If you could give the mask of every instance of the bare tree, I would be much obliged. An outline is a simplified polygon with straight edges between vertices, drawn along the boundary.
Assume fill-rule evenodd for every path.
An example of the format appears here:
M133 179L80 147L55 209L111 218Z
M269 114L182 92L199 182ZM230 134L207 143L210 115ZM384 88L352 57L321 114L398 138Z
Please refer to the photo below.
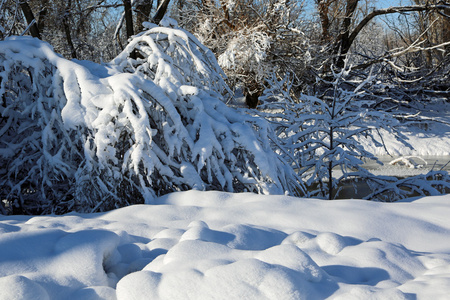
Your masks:
M342 67L345 58L355 40L365 26L377 16L401 13L418 12L423 13L428 15L439 14L443 17L445 16L444 12L450 10L450 5L444 2L433 4L419 0L415 0L416 5L403 6L384 8L386 9L374 9L370 12L362 16L361 19L355 22L355 14L360 0L345 0L345 10L340 18L339 31L339 35L335 38L332 50L332 54L337 56L335 64ZM335 4L335 1L327 0L329 1L321 0L316 2L322 26L323 40L329 40L329 30L330 24L328 15L330 10L331 5ZM421 18L423 22L425 18ZM444 23L448 23L447 19ZM422 32L426 29L422 28Z

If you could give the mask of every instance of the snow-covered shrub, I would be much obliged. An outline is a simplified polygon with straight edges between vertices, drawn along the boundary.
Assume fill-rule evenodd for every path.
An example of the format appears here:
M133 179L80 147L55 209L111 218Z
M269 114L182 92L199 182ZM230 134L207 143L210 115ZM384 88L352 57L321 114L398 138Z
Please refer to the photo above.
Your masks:
M256 117L252 117L237 110L226 106L224 102L231 92L223 79L224 75L213 54L192 35L182 30L147 25L151 29L133 38L122 54L112 61L115 67L119 67L120 71L134 74L147 82L151 80L158 85L161 95L172 107L157 105L148 111L152 124L152 128L158 130L153 138L153 146L159 149L155 156L160 159L154 168L161 173L153 182L152 187L158 194L169 186L168 191L186 188L213 189L236 191L268 192L274 187L277 192L298 190L299 188L288 167L282 164L272 151L269 137L273 134L265 121ZM158 96L154 96L157 104L161 101ZM132 53L136 55L136 59L131 59Z
M28 47L27 43L36 42L29 39L22 39L21 44L10 38L9 42L2 42L0 57L0 192L0 199L7 199L11 204L10 210L21 209L25 212L46 209L50 203L55 202L54 208L58 207L58 201L68 198L67 192L74 179L74 168L73 163L80 163L82 159L77 150L81 145L75 143L78 133L59 130L64 127L60 112L65 104L61 89L54 89L61 81L56 68L43 53L27 55L21 51L25 48L36 50L32 47ZM51 48L46 47L51 55Z
M116 57L111 63L122 72L137 73L144 75L146 79L150 79L164 90L166 94L173 98L177 97L176 89L180 86L184 85L188 85L196 87L212 93L217 93L219 97L229 97L230 90L224 80L225 75L216 60L213 53L203 45L191 34L184 30L175 28L161 27L147 22L143 24L149 29L133 37L123 52ZM130 58L135 55L135 59Z
M99 151L95 155L92 150L95 146L92 142L99 131L95 124L96 113L93 108L95 101L99 111L110 91L102 82L81 65L66 60L54 53L52 47L36 39L27 37L17 38L11 37L0 43L0 96L2 100L0 107L0 164L2 168L0 172L0 198L7 200L8 211L15 213L61 213L71 210L89 210L95 207L97 199L105 200L107 195L113 195L112 189L105 187L116 183L104 181L103 174L113 172L103 164L105 155ZM107 207L123 205L124 200L116 198L116 202L102 205ZM106 152L110 149L101 149Z
M217 58L220 65L233 80L235 82L241 82L250 81L247 77L251 77L254 82L263 82L266 78L275 68L272 64L266 60L271 46L271 40L267 33L262 30L262 26L254 28L246 28L230 33L230 39L224 52Z
M270 128L264 120L227 107L223 101L228 89L221 76L221 71L213 55L192 36L182 30L153 27L146 32L132 39L129 46L110 64L103 66L88 62L68 61L54 53L52 47L36 39L26 38L8 38L0 44L0 165L0 199L6 199L6 210L24 213L61 213L72 210L85 211L101 211L135 203L150 202L154 196L178 190L197 189L211 189L231 191L249 191L263 193L293 191L300 190L290 169L273 153ZM135 60L129 57L132 52L137 54Z
M365 160L378 160L373 154L365 150L357 139L362 137L370 139L375 145L382 146L382 141L377 135L377 130L383 128L407 145L402 135L396 128L398 122L391 114L370 109L370 102L364 98L364 86L370 82L370 77L359 83L352 89L345 89L343 83L350 69L344 69L334 75L334 80L328 83L331 88L328 92L321 96L314 96L300 95L299 99L294 99L289 93L289 83L287 79L280 81L272 80L272 88L266 89L261 99L263 103L260 107L264 116L271 121L283 142L282 148L286 150L286 157L297 171L299 176L304 179L310 191L311 195L331 199L337 198L341 184L345 181L364 180L374 189L380 186L384 181L372 174L362 166Z

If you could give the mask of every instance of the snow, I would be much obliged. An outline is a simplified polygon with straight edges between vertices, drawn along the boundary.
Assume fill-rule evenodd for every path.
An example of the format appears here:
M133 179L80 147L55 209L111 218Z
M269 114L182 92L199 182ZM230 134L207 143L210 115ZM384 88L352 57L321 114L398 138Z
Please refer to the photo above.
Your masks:
M92 62L65 59L53 51L51 45L30 37L10 37L0 43L0 98L4 99L0 112L5 124L0 130L0 166L9 166L0 171L0 198L10 208L19 206L30 214L61 213L74 210L86 212L103 211L135 203L170 192L191 189L259 192L264 193L292 193L302 188L294 173L273 150L274 133L264 120L227 106L225 102L231 91L223 79L224 75L213 54L191 34L181 29L154 27L132 38L125 50L108 64L99 65ZM138 51L139 59L129 58L134 51ZM23 196L23 190L32 191Z
M32 87L18 99L38 103L23 111L41 110L45 119L42 132L43 152L52 171L59 167L62 173L82 182L97 180L101 190L119 199L107 185L120 181L121 171L128 168L138 174L142 187L153 180L150 175L154 169L169 180L143 195L147 205L134 205L104 213L91 214L71 213L61 216L0 216L0 299L302 299L447 299L450 294L450 195L419 198L387 203L352 200L329 201L239 193L192 191L172 193L155 199L158 190L170 185L202 189L216 181L224 189L232 191L235 179L245 185L256 185L258 191L269 193L275 186L287 186L282 168L274 158L267 135L267 123L229 108L216 97L227 90L221 71L210 52L191 35L183 31L151 27L147 33L136 36L127 48L111 64L101 65L78 60L68 61L54 53L50 45L28 38L10 38L4 41L5 75L17 60L25 67L31 67L48 92ZM426 168L422 157L428 155L450 156L450 116L447 102L430 104L423 116L440 122L415 124L402 130L414 149L404 146L380 130L390 154L401 157L391 162L404 165L402 172ZM73 132L85 124L91 131L91 139L73 148L85 152L82 168L75 172L63 159L66 147L70 149L72 134L63 135L64 143L55 143L59 139L53 131L58 121ZM135 142L123 155L123 161L119 161L116 154L121 128L130 128ZM223 65L232 68L235 59L261 61L262 52L252 57L236 57L231 47L221 58ZM366 150L377 155L385 155L384 149L368 141L361 141ZM113 163L103 179L93 173L95 163L103 167ZM128 55L137 48L147 55L147 59L131 60ZM265 50L267 37L254 37L248 41ZM12 149L9 144L2 149L4 157L13 157L19 148ZM80 184L74 191L84 192L93 199L92 191ZM151 143L158 138L167 142L167 150ZM150 117L161 123L161 128L150 127ZM17 165L17 170L28 173L22 159ZM48 113L43 105L51 102L56 109ZM36 102L29 97L36 89L39 95ZM23 79L25 72L11 73ZM138 171L145 167L147 179ZM238 173L247 168L248 174ZM246 151L234 153L242 147Z
M71 213L63 216L0 216L0 299L344 299L448 299L450 290L450 195L410 199L392 203L385 203L356 200L342 200L330 201L279 196L268 196L244 193L188 191L174 193L155 199L153 205L134 205L104 213L90 214Z
M413 148L409 148L398 141L390 137L386 131L382 130L380 132L385 142L388 154L395 157L402 156L450 156L450 104L446 101L437 101L428 104L427 106L414 108L421 111L420 115L424 118L422 122L412 125L402 127L402 133L407 137L407 141ZM376 147L370 140L361 139L360 141L364 146L366 150L378 156L388 155L383 147Z

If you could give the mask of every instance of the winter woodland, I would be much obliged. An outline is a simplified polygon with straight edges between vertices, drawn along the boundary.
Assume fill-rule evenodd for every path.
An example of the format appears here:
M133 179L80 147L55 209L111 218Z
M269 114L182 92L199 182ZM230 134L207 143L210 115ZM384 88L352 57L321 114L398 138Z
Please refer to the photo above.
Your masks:
M367 144L387 150L384 139L396 140L404 146L412 148L403 132L405 128L426 126L441 121L421 116L420 110L427 105L448 104L449 83L449 6L445 3L427 4L417 1L409 6L382 8L368 7L369 2L349 0L315 1L316 14L307 14L312 8L305 3L273 0L257 2L230 1L220 5L204 5L190 0L171 3L165 0L156 8L141 1L69 1L65 6L55 2L53 8L40 1L18 2L0 1L1 40L0 55L0 183L1 213L6 214L38 214L105 211L137 203L152 203L154 198L171 192L195 189L276 194L336 199L344 185L356 185L362 180L369 189L366 199L392 202L412 195L436 195L448 191L450 185L448 172L439 169L411 178L375 175L363 166L367 160L379 161ZM371 29L385 37L373 43L369 38ZM378 16L385 16L385 27L376 22ZM388 16L398 14L398 22L389 22Z
M179 0L144 1L140 0L0 0L0 300L62 299L105 300L253 299L257 300L390 299L412 300L448 299L450 294L450 101L450 5L447 1L413 0L384 7L385 1L359 0L237 0L215 1Z

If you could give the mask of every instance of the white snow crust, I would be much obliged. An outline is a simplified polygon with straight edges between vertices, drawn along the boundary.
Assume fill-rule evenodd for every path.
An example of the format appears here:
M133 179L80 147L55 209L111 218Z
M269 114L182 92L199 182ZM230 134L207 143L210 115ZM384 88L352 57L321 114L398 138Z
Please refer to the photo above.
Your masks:
M70 213L62 216L0 216L0 299L220 299L448 299L450 286L450 195L411 199L394 203L385 203L356 200L329 201L281 196L267 196L245 193L187 191L174 193L158 198L154 205L134 205L105 213L89 214Z
M417 124L408 126L402 126L401 132L406 138L411 147L408 147L390 136L386 131L380 129L380 134L382 135L386 148L382 147L378 147L368 140L364 139L359 140L366 150L378 156L389 155L396 157L403 156L450 156L450 104L445 101L441 102L435 102L419 108L421 112L420 114L423 118L422 122L418 122Z

